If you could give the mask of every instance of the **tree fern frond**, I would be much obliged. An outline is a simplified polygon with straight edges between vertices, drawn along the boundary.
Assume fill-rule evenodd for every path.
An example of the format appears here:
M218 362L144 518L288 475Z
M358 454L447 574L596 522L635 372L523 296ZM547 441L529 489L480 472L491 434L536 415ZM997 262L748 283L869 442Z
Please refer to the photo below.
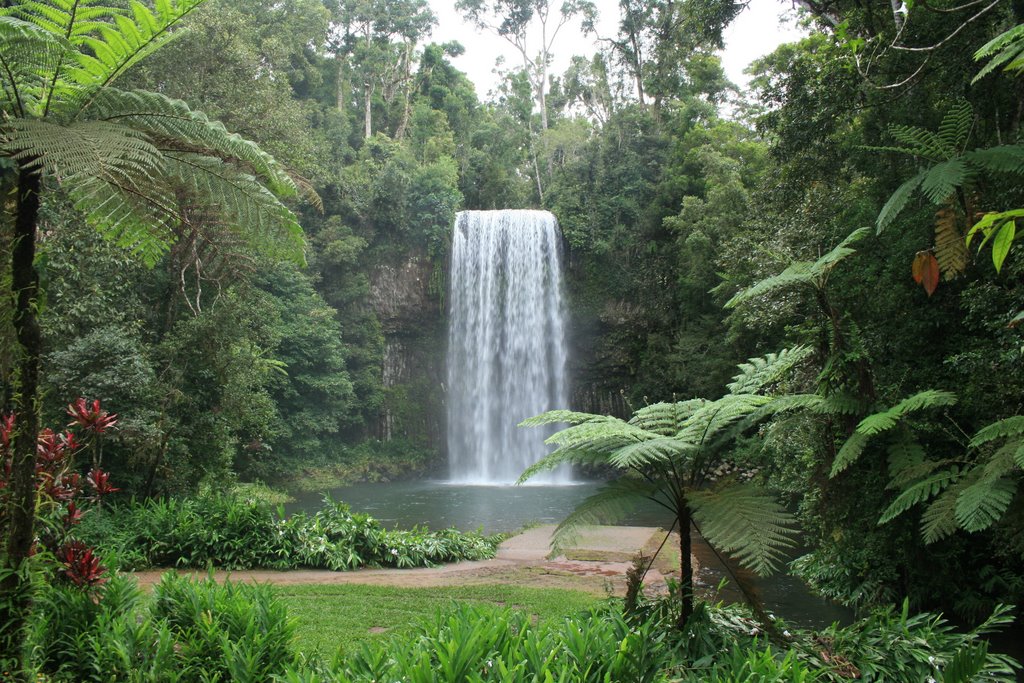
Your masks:
M904 490L883 512L878 521L879 525L887 523L910 508L939 494L958 479L961 475L960 468L955 467L935 473L915 483Z
M1000 519L1010 504L1016 492L1017 482L1007 477L993 478L981 476L975 482L961 490L956 500L955 513L956 522L968 532L976 532L987 528Z
M122 8L106 5L99 5L96 0L23 0L11 9L12 13L45 29L53 34L67 39L76 45L81 45L86 37L98 37L101 28L125 12Z
M911 150L914 155L933 161L938 161L949 157L949 150L938 134L923 128L913 126L894 124L889 127L889 134L894 138L905 145Z
M961 157L936 164L925 172L921 184L921 192L934 204L940 204L948 200L954 195L956 188L962 186L969 178L972 172L967 163Z
M1000 66L1012 60L1016 60L1024 51L1024 24L1019 24L996 37L977 50L973 57L976 62L986 58L992 58L988 64L971 80L973 84Z
M954 486L948 488L926 507L921 517L921 532L922 538L926 544L930 544L952 535L958 528L955 516L955 510L957 490Z
M967 141L974 123L974 113L971 105L967 100L961 99L949 108L939 126L938 131L938 137L947 152L947 157L952 157L958 155L962 152Z
M166 172L180 181L186 190L197 196L204 197L238 229L243 237L266 253L300 263L305 263L305 242L302 230L295 215L285 206L255 177L238 171L216 158L186 154L165 152Z
M974 150L965 154L964 158L973 165L985 171L1017 174L1018 175L1024 174L1024 145L1016 144L1012 145L1003 145L987 148Z
M276 160L253 142L227 131L222 122L210 120L205 114L191 109L185 102L157 93L142 91L124 91L113 88L107 88L88 105L85 113L96 119L119 122L147 132L158 143L168 147L169 151L188 152L220 158L245 169L265 182L272 192L282 197L295 196L298 191L294 180Z
M818 394L788 394L780 396L772 396L770 401L750 413L744 420L744 427L753 425L773 416L792 411L804 411L819 414L826 414L827 399Z
M60 179L84 173L107 178L119 178L122 182L143 184L159 174L164 158L142 132L126 126L100 121L82 121L63 126L40 119L11 119L0 131L0 153L11 158L24 168L37 169Z
M679 433L684 427L686 422L695 412L708 403L706 399L692 399L687 401L666 403L665 402L649 405L637 410L629 421L630 424L650 432L664 436L673 436Z
M682 455L696 450L696 445L679 438L671 437L660 437L626 446L615 451L608 459L608 464L621 468L641 468L654 464L677 459Z
M124 185L111 178L104 178L87 174L82 174L65 179L64 185L74 205L104 238L140 257L147 266L152 267L166 252L175 237L168 224L176 215L174 198L159 191L158 186L152 184L146 185L144 190L132 185Z
M771 401L771 397L753 394L742 394L736 395L728 394L706 405L696 412L679 435L682 440L702 446L722 436L727 429L747 417L757 409Z
M742 564L759 574L769 573L783 560L786 550L794 545L794 517L760 488L751 484L738 484L717 489L688 492L687 499L702 533L709 541L734 557Z
M109 85L135 64L179 35L171 30L205 0L176 0L158 3L162 9L155 14L143 3L138 0L129 0L132 18L119 14L112 17L112 21L101 23L97 28L99 36L82 36L81 41L88 50L79 50L78 66L68 70L68 77L82 84L95 84L97 89L102 89Z
M939 390L925 390L904 399L887 410L879 412L864 418L855 430L870 436L889 429L896 425L902 417L909 413L937 407L954 405L958 399L952 393Z
M870 439L868 435L859 431L854 431L843 444L833 461L829 476L833 478L843 471L859 458L863 451L866 447Z
M973 448L977 448L984 444L998 439L1016 437L1024 435L1024 415L1016 415L992 423L984 427L977 432L971 440L969 446Z
M783 349L776 353L770 353L763 357L751 358L746 362L738 366L740 371L727 386L731 394L752 394L762 390L766 386L777 381L796 365L802 362L811 355L812 349L807 346L799 346L787 349Z
M813 264L809 262L793 262L785 270L778 274L762 280L735 295L725 304L725 308L733 308L750 300L779 289L787 289L793 286L806 284L811 281Z
M36 25L11 16L0 16L0 111L12 116L34 115L41 111L44 93L60 63L64 60L72 58L75 52L73 46L61 36L56 36Z
M525 470L516 481L517 485L524 483L538 474L553 470L564 464L586 465L591 464L604 464L607 460L607 451L599 449L590 449L585 447L565 446L556 449L543 457Z
M963 235L960 230L958 216L955 210L948 204L936 212L935 223L935 255L944 278L949 280L964 272L969 262L969 253Z
M628 476L608 482L581 503L558 525L552 538L552 548L558 554L577 540L582 527L599 524L613 524L622 520L641 500L654 498L658 490L658 485Z
M636 427L617 418L606 416L594 416L598 418L568 427L557 432L547 439L545 443L561 446L575 446L607 441L624 445L655 438L657 435Z
M519 427L535 427L558 423L577 424L590 421L598 421L606 418L604 416L567 410L551 410L536 416L531 417L524 420L517 425Z
M876 232L880 234L889 226L906 206L911 196L923 182L928 172L926 169L906 181L892 194L883 207L876 220Z
M1018 453L1024 446L1024 442L1018 440L1014 440L1005 444L989 457L980 467L982 472L982 478L995 479L1006 475L1012 472L1014 468L1019 466L1017 462Z

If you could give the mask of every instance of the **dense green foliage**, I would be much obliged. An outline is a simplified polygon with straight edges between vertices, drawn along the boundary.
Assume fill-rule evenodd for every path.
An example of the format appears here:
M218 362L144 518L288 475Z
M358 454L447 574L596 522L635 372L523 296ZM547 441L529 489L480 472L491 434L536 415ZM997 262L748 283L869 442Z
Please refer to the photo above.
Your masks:
M285 517L266 502L226 496L211 496L182 499L149 499L96 512L88 516L77 533L81 539L97 547L115 569L129 570L159 567L246 569L264 568L280 570L302 568L349 570L367 566L380 566L404 568L464 560L490 559L502 537L460 532L453 529L438 531L416 528L409 530L388 530L368 514L352 513L346 504L327 501L321 510L310 516L300 513Z

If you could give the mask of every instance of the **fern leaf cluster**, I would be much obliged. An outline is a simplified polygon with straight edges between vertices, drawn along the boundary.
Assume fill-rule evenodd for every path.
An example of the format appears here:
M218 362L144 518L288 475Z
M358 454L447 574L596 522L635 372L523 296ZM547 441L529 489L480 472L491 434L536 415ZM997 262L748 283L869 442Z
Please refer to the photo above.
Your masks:
M693 510L693 514L702 534L717 547L730 554L745 566L760 574L771 573L785 557L785 552L794 545L794 517L761 488L751 484L739 484L708 490L693 491L688 494Z
M1024 24L1019 24L996 37L978 49L974 55L974 61L989 59L989 61L972 80L972 85L998 68L1008 72L1018 72L1024 69Z
M965 240L959 226L959 217L953 207L948 204L936 212L935 223L935 248L934 252L944 278L948 280L952 279L965 271L969 262L969 254Z
M751 394L762 390L768 385L777 381L795 366L808 358L812 352L812 348L805 346L799 346L782 350L777 353L770 353L761 358L752 358L738 366L740 373L732 377L733 381L726 386L732 394Z

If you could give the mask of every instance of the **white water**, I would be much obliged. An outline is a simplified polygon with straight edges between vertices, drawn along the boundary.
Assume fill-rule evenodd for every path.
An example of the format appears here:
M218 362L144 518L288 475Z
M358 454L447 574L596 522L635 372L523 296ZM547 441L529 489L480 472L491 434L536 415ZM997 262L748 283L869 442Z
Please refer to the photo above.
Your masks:
M550 449L542 443L551 430L515 427L522 420L551 409L568 407L565 373L566 358L565 319L560 258L560 231L553 215L543 211L460 211L455 222L452 252L448 354L448 431L449 475L452 482L480 484L510 484ZM570 476L565 469L532 478L530 483L568 483Z

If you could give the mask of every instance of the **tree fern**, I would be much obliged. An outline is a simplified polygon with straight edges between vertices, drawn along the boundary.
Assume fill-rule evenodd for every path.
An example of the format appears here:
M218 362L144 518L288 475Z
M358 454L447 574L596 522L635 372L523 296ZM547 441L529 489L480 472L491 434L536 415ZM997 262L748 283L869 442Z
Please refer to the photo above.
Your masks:
M909 413L937 407L953 405L956 401L956 396L948 392L933 390L925 390L907 398L888 409L871 415L863 419L840 449L833 462L830 477L835 477L858 459L871 437L893 428Z
M914 506L939 494L960 477L961 473L959 468L955 466L950 469L931 474L903 490L901 494L883 512L879 519L877 524L885 524Z
M709 402L704 399L692 399L687 401L667 403L659 403L647 406L636 411L629 422L633 425L650 432L664 436L673 436L682 431L689 419L700 409Z
M726 386L732 394L745 394L754 393L762 390L768 385L777 381L795 366L808 358L812 352L812 348L805 346L798 346L782 350L777 353L772 353L760 358L751 358L745 363L739 364L740 373L732 377L733 381Z
M943 492L930 504L926 508L922 514L921 523L921 537L927 545L947 537L956 532L958 525L955 515L955 508L959 491L954 485Z
M992 423L981 429L974 435L970 442L971 448L976 448L998 439L1020 437L1024 436L1024 415L1016 415L1011 417L1005 418Z
M736 484L715 489L694 491L688 494L694 517L702 533L712 544L730 554L745 566L760 574L770 573L785 558L785 551L794 545L794 518L762 489L752 484Z
M659 499L660 488L657 484L634 477L621 477L603 485L598 491L585 499L558 525L552 538L552 551L559 553L576 541L583 527L600 524L614 524L620 521L635 508L641 500L650 500L663 504Z
M968 532L976 532L987 528L1000 519L1009 506L1017 491L1017 482L1007 477L994 477L978 476L976 480L959 492L956 501L954 513L957 524Z
M989 58L989 61L972 80L973 84L998 68L1012 72L1024 69L1024 24L1020 24L1001 34L978 49L973 57L976 62Z

